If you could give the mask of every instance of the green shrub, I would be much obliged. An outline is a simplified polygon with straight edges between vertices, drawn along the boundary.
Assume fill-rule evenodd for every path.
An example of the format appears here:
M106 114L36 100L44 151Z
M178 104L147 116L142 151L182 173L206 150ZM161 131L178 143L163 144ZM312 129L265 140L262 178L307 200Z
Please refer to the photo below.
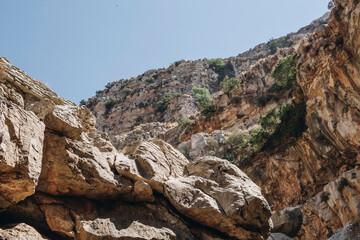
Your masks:
M296 61L296 56L294 55L289 55L288 57L282 58L276 66L274 70L272 71L271 76L276 80L277 84L287 90L291 88L293 87L291 86L297 85L296 78L296 73L297 75L296 68L296 64L295 59Z
M160 100L156 102L153 106L157 112L162 112L166 110L168 105L172 99L179 97L181 95L178 93L168 93L164 95L160 98Z
M225 141L225 144L230 145L231 148L235 150L241 150L241 149L246 147L249 142L249 136L247 133L239 131L240 130L234 130L230 135Z
M260 127L251 131L250 136L250 140L251 148L254 152L258 152L263 146L269 138L270 136L270 134L264 129Z
M102 92L101 90L97 90L95 95L98 97L98 95L99 97Z
M292 43L290 39L290 34L287 35L282 37L281 37L277 39L273 39L273 38L268 41L268 44L271 54L274 54L277 50L278 48L282 48L291 46Z
M110 82L106 84L105 88L108 90L116 83L114 82Z
M82 99L79 104L81 106L85 106L86 105L86 101L83 99Z
M194 94L195 99L199 102L200 105L203 105L210 102L211 98L211 96L209 90L205 88L195 87L192 90L192 91Z
M144 81L148 84L154 83L155 81L155 79L151 77L147 79Z
M124 87L126 88L123 88L121 92L126 95L130 94L132 91L132 89L128 87Z
M325 191L323 192L322 192L320 196L321 202L327 202L329 199L330 193Z
M210 150L212 151L209 151L207 155L210 156L216 156L216 152L214 150Z
M182 118L178 120L178 126L186 128L184 127L186 127L190 126L194 124L194 121L191 120L187 118Z
M244 164L248 163L251 159L251 157L247 155L246 155L242 157L241 158L240 163L243 164Z
M212 59L208 60L208 63L211 68L212 68L216 71L217 71L225 66L225 64L223 60L224 59L218 58L214 59Z
M232 163L235 163L236 158L235 158L234 154L230 153L226 153L223 157L223 159L225 159Z
M257 123L264 129L268 132L270 132L272 133L280 122L280 114L277 110L276 108L272 108L264 117L260 118L259 122Z
M241 80L236 78L229 78L227 75L222 82L221 81L220 86L224 93L225 94L229 95L230 93L239 88L241 84Z
M324 19L320 19L318 22L320 23L318 24L324 25L328 23L329 22Z
M207 102L209 103L206 103L202 105L200 105L200 111L201 115L206 116L214 112L215 112L214 106L211 102Z
M108 111L109 110L115 105L115 101L113 99L109 99L105 101L105 107Z
M195 99L197 100L200 106L200 109L201 115L207 115L214 111L214 106L211 102L211 96L209 90L205 88L195 87L191 90L194 94Z

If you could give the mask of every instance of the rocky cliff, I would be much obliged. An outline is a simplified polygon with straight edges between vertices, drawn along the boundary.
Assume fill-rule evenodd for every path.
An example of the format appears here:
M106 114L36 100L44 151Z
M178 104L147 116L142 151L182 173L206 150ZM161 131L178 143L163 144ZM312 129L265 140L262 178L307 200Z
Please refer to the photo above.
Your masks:
M194 87L208 88L212 96L220 91L220 84L226 76L231 77L240 77L260 60L275 53L277 49L295 46L303 38L314 32L317 28L328 21L329 13L296 32L278 39L272 39L267 43L261 44L235 57L221 59L217 62L210 59L203 59L194 61L182 60L175 62L167 68L150 70L134 78L109 83L103 91L97 91L97 95L83 102L97 118L97 129L107 132L117 148L124 148L124 143L154 137L159 137L175 144L183 129L176 128L177 121L182 118L194 119L200 112L199 105L192 91ZM265 83L252 83L252 91L264 91ZM274 59L270 64L275 64L278 59ZM157 131L150 131L154 126Z
M39 81L32 78L19 69L13 66L4 58L0 58L0 208L0 239L267 239L271 226L271 210L260 189L240 170L234 165L225 160L214 157L203 157L190 162L175 148L161 140L155 139L137 142L129 146L121 154L114 148L106 134L95 130L95 118L86 107L76 105L59 97Z
M338 236L359 237L348 232L358 227L359 215L359 120L359 60L358 55L360 15L358 1L339 1L334 1L335 7L331 12L328 24L319 24L326 22L324 19L301 30L296 34L263 44L239 56L223 60L228 72L219 74L209 60L178 62L167 69L153 70L149 72L169 72L166 76L170 84L177 84L176 87L162 87L167 85L158 85L158 90L151 95L146 84L150 83L149 74L125 81L117 82L86 103L97 114L98 128L107 131L117 147L124 148L123 140L134 141L151 137L159 137L168 141L179 149L190 161L206 156L214 156L226 159L236 164L258 185L273 210L272 218L274 225L272 239L287 239L291 237L298 239L342 239ZM200 114L195 94L190 91L195 86L209 88L212 95L211 103L213 108L205 114ZM135 83L139 84L139 98L125 98L120 100L116 97L115 107L106 109L105 102L120 92L115 86L128 86ZM181 94L170 100L164 111L156 111L157 91L162 93L177 92ZM234 89L226 93L220 90L221 83L226 76L233 76L241 81ZM143 102L151 102L145 110L133 105L139 99ZM181 118L189 118L188 125L176 127L176 121ZM198 75L189 79L182 75L182 69ZM118 121L135 115L130 114L134 112L136 116L123 123ZM282 46L273 48L273 42ZM150 84L158 84L155 80ZM164 80L161 76L159 83Z

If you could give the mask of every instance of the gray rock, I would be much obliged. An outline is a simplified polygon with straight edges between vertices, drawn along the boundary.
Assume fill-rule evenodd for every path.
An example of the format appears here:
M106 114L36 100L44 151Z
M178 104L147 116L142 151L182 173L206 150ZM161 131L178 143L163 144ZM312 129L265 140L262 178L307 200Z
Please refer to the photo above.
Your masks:
M278 233L282 233L292 237L294 237L299 230L300 230L302 223L302 215L300 207L291 207L293 208L288 208L274 212L271 218L273 222L273 227L272 232Z
M268 239L269 240L292 240L294 239L287 236L287 235L280 233L271 233Z
M360 223L358 222L350 222L343 228L339 230L333 235L327 240L356 240L360 239Z

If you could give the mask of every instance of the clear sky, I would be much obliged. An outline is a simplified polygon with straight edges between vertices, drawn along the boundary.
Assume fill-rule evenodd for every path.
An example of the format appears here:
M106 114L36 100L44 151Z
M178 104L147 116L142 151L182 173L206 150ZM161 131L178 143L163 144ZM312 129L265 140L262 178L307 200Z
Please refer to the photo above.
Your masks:
M15 65L34 77L49 85L59 95L77 103L94 95L96 90L103 89L106 83L124 78L134 77L152 68L168 67L172 62L182 59L193 60L203 58L227 57L234 56L262 42L266 42L273 37L279 37L298 30L326 12L328 0L182 0L13 0L0 0L1 17L0 26L0 56L6 57Z

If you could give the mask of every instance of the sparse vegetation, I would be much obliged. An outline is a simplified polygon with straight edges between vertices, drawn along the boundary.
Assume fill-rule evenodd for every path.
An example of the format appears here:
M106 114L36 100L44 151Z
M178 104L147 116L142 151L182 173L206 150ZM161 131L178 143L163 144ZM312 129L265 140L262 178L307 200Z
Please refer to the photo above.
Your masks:
M130 94L132 91L132 89L128 87L124 87L121 92L126 95Z
M278 48L282 48L291 46L292 43L290 39L290 34L287 35L282 37L281 37L277 39L273 39L273 38L268 41L268 44L271 54L274 54L277 50Z
M192 90L192 91L194 94L194 96L201 106L202 105L203 105L210 102L211 98L211 96L209 90L205 88L198 87L194 87Z
M180 96L180 93L168 93L164 95L160 98L160 100L156 102L153 106L157 112L163 112L167 109L167 105L169 104L171 100Z
M79 103L80 106L85 106L86 104L86 102L83 98Z
M105 87L108 91L115 83L116 82L114 82L110 82L106 84Z
M297 72L296 71L296 64L295 59L296 61L296 56L294 55L289 55L288 57L282 58L276 66L271 75L276 81L279 86L280 86L286 91L290 89L294 86L297 86L296 77Z
M224 143L230 146L232 150L233 151L235 152L243 150L247 145L249 142L249 134L245 132L241 132L240 130L234 130L230 135L225 141Z
M191 90L194 94L195 99L197 100L200 106L200 111L202 115L207 115L212 112L214 111L214 107L212 103L211 102L211 96L209 90L205 88L195 87Z
M341 192L342 192L343 189L347 186L349 186L349 183L347 179L345 178L341 178L341 179L338 186L338 191Z
M224 142L231 154L238 157L239 163L244 164L250 161L252 157L262 149L269 150L273 150L278 146L283 146L287 143L291 143L288 139L292 139L300 137L307 127L305 123L306 108L304 103L296 104L297 105L284 104L280 106L272 108L267 114L258 121L259 126L255 128L250 132L243 132L239 130L233 131L229 137Z
M154 83L155 81L155 79L151 77L147 79L144 81L148 84Z
M322 192L320 196L321 202L327 202L329 199L330 193L325 191L323 192Z
M230 153L226 153L223 157L223 159L225 159L232 163L235 163L236 158L235 158L234 154Z
M225 64L223 60L224 59L218 58L214 59L212 59L208 60L208 62L209 66L215 70L216 72L222 69L223 67L224 69Z
M235 73L233 65L229 62L225 63L221 58L215 58L217 59L212 59L208 60L208 63L210 67L211 68L219 75L218 78L219 83L221 81L227 76L230 78L234 78L235 77Z
M220 86L224 93L225 94L229 95L231 93L235 90L239 88L241 84L241 80L236 78L229 78L227 75L222 82L221 81Z
M97 90L95 95L96 97L101 96L99 95L103 92L101 90Z
M187 118L182 118L178 120L178 126L185 128L194 124L194 121L191 120Z
M108 111L109 110L115 105L115 101L113 99L109 99L105 101L105 107Z

